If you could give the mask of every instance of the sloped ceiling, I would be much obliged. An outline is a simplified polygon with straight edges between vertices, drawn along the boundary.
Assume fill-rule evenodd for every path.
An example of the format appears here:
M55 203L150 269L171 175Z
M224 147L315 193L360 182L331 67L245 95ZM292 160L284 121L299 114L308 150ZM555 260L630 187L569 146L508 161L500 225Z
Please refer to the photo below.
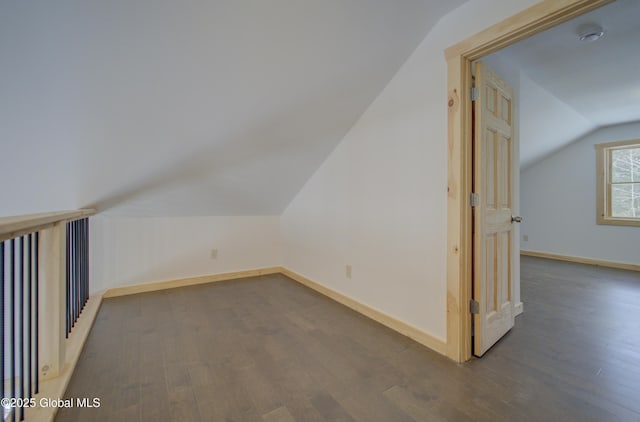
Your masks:
M550 119L539 119L538 115L545 115L544 104L540 104L539 113L521 113L521 129L527 128L527 133L521 133L521 162L523 169L570 143L586 133L601 127L640 120L640 0L618 0L610 4L499 51L496 56L516 66L534 83L555 97L567 112L558 114L559 107L555 107L556 114ZM605 31L605 36L596 42L587 43L579 41L578 33L588 24L599 24ZM556 136L560 133L572 133L577 136Z
M464 1L460 0L213 0L121 0L99 1L73 0L43 1L5 0L0 6L0 56L2 61L1 108L2 151L41 143L43 135L59 144L57 160L70 171L77 194L77 206L96 206L102 212L133 215L278 215L373 100L438 19Z

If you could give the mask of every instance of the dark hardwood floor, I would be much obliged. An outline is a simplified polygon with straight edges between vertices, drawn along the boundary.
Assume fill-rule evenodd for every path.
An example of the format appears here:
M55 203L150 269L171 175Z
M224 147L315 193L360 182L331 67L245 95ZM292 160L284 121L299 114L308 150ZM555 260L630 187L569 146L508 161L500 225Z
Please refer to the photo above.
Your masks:
M66 398L99 397L102 406L90 409L60 409L56 421L321 421L325 420L402 421L640 421L640 277L638 273L523 257L521 290L526 312L517 318L515 328L482 358L458 365L396 333L282 276L269 276L110 299L105 299L66 393Z

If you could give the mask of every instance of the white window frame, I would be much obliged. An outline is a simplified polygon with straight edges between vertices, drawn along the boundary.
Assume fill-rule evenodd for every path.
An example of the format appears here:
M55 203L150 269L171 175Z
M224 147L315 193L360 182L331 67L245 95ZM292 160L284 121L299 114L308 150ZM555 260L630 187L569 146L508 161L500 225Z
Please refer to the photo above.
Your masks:
M612 151L617 150L637 147L640 148L640 139L605 143L595 145L597 158L597 224L608 225L636 226L640 227L640 217L615 217L611 215L611 163Z

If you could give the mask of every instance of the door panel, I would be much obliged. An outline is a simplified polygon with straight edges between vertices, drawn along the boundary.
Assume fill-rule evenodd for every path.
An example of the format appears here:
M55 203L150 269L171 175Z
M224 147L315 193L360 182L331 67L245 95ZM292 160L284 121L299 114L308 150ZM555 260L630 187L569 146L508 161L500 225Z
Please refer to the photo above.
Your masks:
M478 96L474 104L475 109L474 146L474 190L479 200L474 210L474 282L473 295L479 306L479 312L474 315L474 355L481 356L496 342L513 327L514 319L512 292L512 244L513 240L512 205L513 113L513 90L487 67L479 61L476 65L476 84L478 88Z

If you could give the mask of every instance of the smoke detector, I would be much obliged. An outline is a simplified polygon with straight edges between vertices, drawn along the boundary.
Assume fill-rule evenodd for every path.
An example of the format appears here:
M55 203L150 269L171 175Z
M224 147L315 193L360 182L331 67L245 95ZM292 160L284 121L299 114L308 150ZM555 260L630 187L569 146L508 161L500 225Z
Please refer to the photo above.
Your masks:
M604 29L600 26L596 24L589 24L581 26L578 30L578 34L580 41L585 42L593 42L598 40L603 37L605 33Z

